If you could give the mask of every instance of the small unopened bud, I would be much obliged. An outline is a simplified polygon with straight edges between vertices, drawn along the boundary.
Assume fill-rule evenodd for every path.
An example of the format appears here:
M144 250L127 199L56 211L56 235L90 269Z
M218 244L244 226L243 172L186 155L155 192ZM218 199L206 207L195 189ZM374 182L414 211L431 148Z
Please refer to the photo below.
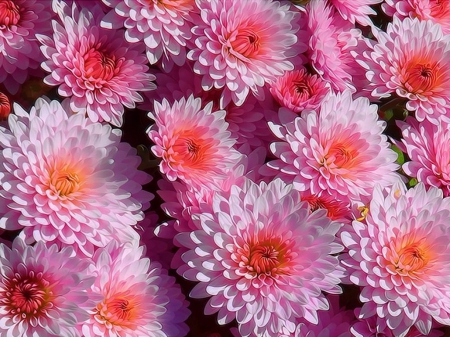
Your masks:
M0 120L6 120L11 112L11 107L10 102L7 96L4 94L0 92Z

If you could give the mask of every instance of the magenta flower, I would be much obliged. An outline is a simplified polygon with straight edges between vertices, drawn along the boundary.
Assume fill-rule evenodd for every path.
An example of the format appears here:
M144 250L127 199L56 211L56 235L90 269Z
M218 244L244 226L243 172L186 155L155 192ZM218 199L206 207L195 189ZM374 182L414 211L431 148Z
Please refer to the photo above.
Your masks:
M224 88L221 98L220 107L225 107L231 100L237 105L242 105L250 91L256 96L261 95L261 91L265 83L269 82L282 75L285 71L293 69L293 64L289 59L305 51L306 46L297 43L296 33L299 27L295 23L297 14L290 10L290 5L281 5L278 1L266 0L248 0L244 1L224 0L213 0L207 1L197 0L196 2L201 11L201 18L192 31L196 37L195 42L195 48L188 53L188 58L195 61L194 71L203 76L202 85L204 90Z
M449 216L450 198L443 198L442 191L432 187L426 192L424 185L420 183L415 187L407 191L405 184L395 184L391 189L382 189L379 185L375 189L364 224L355 220L352 224L353 228L343 232L341 236L343 244L348 248L348 254L343 254L342 261L348 268L349 278L351 282L361 287L360 300L364 304L358 317L364 319L376 316L376 328L380 331L389 328L395 336L404 337L414 325L421 334L428 335L434 320L445 325L450 325L450 282L448 276L450 272L450 248L448 238L450 231L447 221Z
M15 238L11 249L0 242L0 259L1 263L0 274L0 335L28 337L41 336L55 337L64 336L76 336L76 324L88 318L87 308L91 305L86 290L92 285L94 278L90 276L87 269L90 264L87 258L72 257L74 252L70 246L59 251L56 245L46 247L42 241L33 246L26 245L20 238Z
M422 21L415 19L405 18L403 21L394 16L393 23L389 23L386 32L380 31L376 35L378 42L371 45L371 50L358 60L367 68L367 77L371 83L372 95L376 97L390 97L393 92L407 100L406 108L410 111L415 111L415 116L421 122L426 118L433 122L441 114L447 114L447 110L450 103L450 98L447 94L450 90L450 69L447 65L450 57L450 36L443 33L441 26L430 21Z
M89 293L99 299L94 308L89 311L90 317L78 327L84 337L139 337L143 336L154 337L183 337L188 333L188 327L184 322L190 313L187 307L187 303L181 291L174 278L169 276L159 263L151 261L147 258L142 258L144 248L133 245L129 246L119 246L114 240L104 248L98 249L93 256L94 266L91 271L96 277Z
M218 193L213 196L212 207L201 208L201 213L193 214L193 219L201 229L188 233L180 233L176 239L190 250L182 255L187 266L178 270L188 279L199 282L190 293L193 298L211 297L205 309L206 314L218 313L218 324L226 324L236 318L241 336L274 336L286 325L294 325L296 319L302 317L313 324L318 322L317 310L328 310L328 302L321 291L338 294L342 291L338 285L343 272L334 255L342 250L342 246L334 242L336 233L341 225L327 218L324 211L319 211L309 214L307 203L301 202L299 193L278 179L268 184L262 183L258 185L248 179L244 187L233 186L228 196Z
M70 108L77 113L87 114L92 121L105 121L117 126L121 126L123 121L124 107L131 109L135 108L135 103L144 101L139 91L153 90L157 87L151 82L156 78L148 72L147 60L140 46L130 45L126 42L121 31L104 29L100 27L100 21L103 13L99 6L94 8L92 13L86 8L78 9L74 2L72 9L64 2L54 1L54 7L59 17L60 22L53 21L54 33L52 38L44 35L38 35L38 39L42 43L41 50L47 59L41 66L50 73L44 80L47 85L58 86L58 92L61 96L70 97Z
M0 203L6 205L0 221L0 227L10 230L25 229L19 234L29 242L35 241L59 242L73 246L81 250L84 254L91 255L95 247L101 247L115 237L119 240L127 240L126 235L132 237L134 230L130 227L143 219L143 209L148 208L152 194L142 190L142 186L151 179L146 173L137 170L140 160L132 146L120 142L121 132L101 123L95 123L81 115L73 113L56 101L49 102L39 98L29 114L16 104L14 113L9 116L9 130L0 127Z

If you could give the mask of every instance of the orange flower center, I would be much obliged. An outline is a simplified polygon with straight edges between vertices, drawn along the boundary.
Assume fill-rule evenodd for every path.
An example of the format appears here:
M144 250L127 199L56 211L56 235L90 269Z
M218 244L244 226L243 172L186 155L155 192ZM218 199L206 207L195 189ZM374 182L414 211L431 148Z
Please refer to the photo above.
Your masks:
M437 62L432 63L426 62L419 62L413 61L406 65L406 67L402 70L403 84L405 89L409 92L416 94L424 94L428 93L433 90L441 84L440 76L441 72L441 68Z
M261 41L259 36L255 33L253 29L249 28L241 29L232 42L231 40L231 45L234 51L242 55L247 58L251 58L257 55L259 50L261 46Z
M92 47L84 56L84 61L85 73L87 78L92 78L98 80L103 80L107 81L112 79L115 74L116 70L116 61L114 56L109 56L102 52Z
M413 243L408 242L402 247L397 251L397 257L394 261L395 268L397 272L401 275L408 275L412 274L419 272L429 263L431 259L431 255L425 241L421 240Z
M134 329L135 322L138 315L139 303L134 297L118 295L107 299L97 305L94 314L99 322L107 322L113 326L118 327L118 326L127 328Z
M10 0L0 0L0 27L4 26L9 27L13 25L17 25L20 19L20 8L16 5L14 1Z
M80 179L78 174L74 172L71 172L55 170L51 175L50 182L51 186L52 186L59 196L67 196L74 192L78 191L80 187Z
M330 168L350 168L358 164L357 159L359 155L359 152L354 145L350 144L350 139L344 143L339 142L331 146L324 158L323 163L327 165Z
M206 160L213 149L211 145L204 139L194 131L182 131L179 136L174 143L169 149L166 149L167 153L171 153L172 160L179 164L183 163L183 166L198 169L206 169L205 164L207 165Z

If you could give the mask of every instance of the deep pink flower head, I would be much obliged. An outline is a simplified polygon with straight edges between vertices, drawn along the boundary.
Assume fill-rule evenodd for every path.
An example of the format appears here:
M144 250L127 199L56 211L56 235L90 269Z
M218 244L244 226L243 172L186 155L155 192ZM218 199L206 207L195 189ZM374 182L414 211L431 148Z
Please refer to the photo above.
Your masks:
M104 12L98 7L94 7L91 13L87 8L78 9L75 2L71 9L65 2L53 1L54 9L59 17L59 22L53 21L54 32L53 37L38 34L38 39L42 43L41 50L47 59L41 66L50 73L44 80L47 85L58 86L58 92L61 96L70 97L70 105L72 110L77 113L87 114L92 121L105 121L117 126L121 126L123 121L124 107L131 109L135 107L135 103L144 101L138 91L147 91L157 88L152 82L156 77L148 72L147 60L140 45L131 45L126 42L122 30L111 30L100 28L100 21Z
M362 25L367 26L372 26L373 24L369 16L378 14L370 6L383 2L383 0L354 0L350 1L346 0L329 0L330 2L337 10L344 19L349 21L354 24L357 22Z
M206 314L218 313L218 324L226 324L236 318L241 335L245 337L253 334L266 337L275 335L285 326L293 327L297 318L302 317L313 324L318 322L317 310L328 310L328 302L322 291L338 294L342 292L338 285L343 272L334 255L342 250L342 246L334 242L336 233L341 225L327 218L324 211L316 211L310 215L307 202L301 202L299 193L278 179L268 184L264 183L256 184L249 179L242 187L233 186L227 195L214 194L212 207L201 208L201 212L192 216L201 229L188 233L180 233L177 237L178 241L191 250L183 254L183 259L189 268L183 268L183 276L190 280L199 281L190 294L194 298L211 297L205 309Z
M227 129L228 125L225 121L225 111L218 111L212 112L212 103L207 104L203 109L201 98L194 99L192 95L187 99L183 98L171 105L166 99L160 103L155 101L154 112L150 112L148 116L156 122L148 130L149 137L155 144L151 149L156 156L162 158L160 165L160 170L171 182L178 178L186 183L198 186L217 183L217 181L226 179L230 169L240 160L241 154L232 148L236 141L230 137L230 133Z
M397 158L397 154L389 148L386 135L382 135L386 122L378 120L377 105L370 105L368 98L358 98L353 100L350 91L346 90L343 94L329 94L322 103L320 111L304 110L300 117L287 109L281 108L279 112L280 124L269 123L272 130L281 141L271 144L271 150L278 159L268 163L269 167L280 171L281 176L288 181L293 181L295 188L301 191L310 190L310 194L317 194L325 191L339 200L344 201L350 198L357 201L361 200L361 196L370 195L372 190L376 183L388 185L399 180L399 175L395 172L399 167L395 162Z
M39 43L35 34L50 34L51 30L51 1L29 0L0 0L0 82L10 93L14 94L18 92L20 85L24 83L27 79L30 71L40 75L39 68L41 62L44 58L39 49Z
M430 20L441 25L443 31L446 35L450 33L450 2L443 0L386 0L382 5L383 10L389 15L393 16L394 15L403 19L407 17L414 18L416 17L423 21Z
M78 327L84 337L139 337L143 336L154 337L183 337L188 333L188 327L184 322L191 312L187 308L187 302L174 278L169 276L159 263L151 261L147 258L143 258L143 248L136 245L119 246L114 240L104 248L98 249L92 258L94 265L90 272L97 278L88 293L99 298L95 306L89 311L90 317Z
M140 160L135 151L129 144L120 142L121 131L92 121L79 114L73 114L65 103L64 107L58 102L38 99L29 114L16 104L15 113L9 116L9 130L0 127L0 203L6 205L6 213L1 214L0 227L10 230L25 229L19 234L29 242L37 241L56 242L71 245L88 255L92 254L95 246L102 247L113 238L124 241L135 232L131 227L144 218L143 210L148 208L152 194L142 190L142 185L150 181L150 176L143 172L137 170Z
M188 58L195 61L194 71L203 76L202 85L204 90L224 88L221 98L220 107L225 107L231 99L236 105L242 105L250 91L256 96L260 96L265 83L274 80L276 76L281 76L285 71L293 69L293 64L289 59L296 56L307 49L303 44L296 44L297 38L295 34L298 29L296 22L297 12L290 10L290 5L271 0L248 0L244 1L226 0L195 0L201 11L201 18L192 31L196 37L195 42L195 48L188 53Z
M444 196L450 196L450 168L448 164L450 161L450 154L448 150L450 146L450 124L441 118L437 118L437 126L426 120L420 123L415 119L408 116L406 123L398 120L397 124L401 128L403 137L402 142L397 144L403 151L407 153L411 161L405 163L402 167L405 173L423 183L427 186L432 186L440 188L443 192Z
M447 65L450 58L450 35L443 34L441 26L430 21L421 21L417 19L404 18L404 20L394 17L393 22L388 25L386 32L379 31L376 37L379 43L370 43L371 51L358 58L361 64L365 66L372 91L372 95L376 97L390 97L393 92L408 100L406 107L409 111L415 111L415 116L421 122L426 118L432 121L442 114L446 114L450 103L450 96L446 93L450 92L450 69Z
M392 330L394 336L404 337L414 325L419 332L425 335L430 331L434 320L445 325L450 325L450 281L448 277L450 270L450 247L448 238L450 231L448 220L450 213L450 198L443 198L442 191L433 187L427 191L421 182L409 191L402 182L384 190L380 185L375 188L364 224L356 220L352 224L353 228L341 233L342 242L348 249L348 253L342 255L342 263L348 268L349 280L362 288L359 299L364 304L358 317L362 319L373 317L377 318L376 325L380 332L387 328Z
M76 336L76 324L88 318L87 308L91 305L87 292L94 280L87 270L91 262L86 258L74 257L72 247L66 247L60 251L55 244L47 248L41 241L32 246L26 245L19 237L13 241L11 249L0 242L0 310L1 314L0 325L0 336L7 336L33 337L38 336L58 337L63 336Z
M145 43L148 60L152 65L160 61L162 67L165 71L169 72L174 64L179 66L183 65L186 60L187 48L192 37L191 29L195 21L198 21L198 14L199 10L195 4L195 0L104 0L102 1L113 9L102 19L102 27L113 29L125 28L125 37L128 42L133 43Z

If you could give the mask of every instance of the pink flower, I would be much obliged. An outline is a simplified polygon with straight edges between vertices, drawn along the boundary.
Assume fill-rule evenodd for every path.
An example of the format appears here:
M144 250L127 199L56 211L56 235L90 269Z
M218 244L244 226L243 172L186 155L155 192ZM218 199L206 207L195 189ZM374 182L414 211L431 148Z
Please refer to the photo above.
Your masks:
M86 290L92 285L94 278L90 276L87 269L91 263L86 258L72 257L74 252L70 246L59 251L55 244L47 248L41 241L33 246L26 245L20 238L16 238L12 245L12 250L0 242L0 310L1 314L0 325L0 335L28 337L41 336L55 337L64 336L76 336L76 324L88 318L87 308L90 304Z
M447 114L447 110L450 103L450 98L447 94L450 90L450 69L447 65L450 54L450 36L443 34L441 26L430 21L422 21L415 19L405 18L404 20L394 17L393 22L388 25L387 32L379 31L376 37L378 41L371 46L371 52L367 52L359 61L367 68L367 77L373 90L372 95L376 97L390 97L393 92L408 100L406 107L409 111L415 111L415 116L421 122L426 118L432 121L442 114Z
M192 31L196 37L195 42L195 48L188 53L188 58L195 61L194 71L203 76L202 85L204 90L224 88L221 98L220 107L225 107L231 99L236 105L242 105L250 91L256 96L261 95L261 90L265 83L274 80L276 76L281 76L285 71L293 69L293 65L289 58L295 57L306 49L303 44L296 44L297 38L295 34L299 28L295 23L297 13L290 10L290 5L281 5L278 1L266 0L249 0L245 1L223 0L195 0L201 11L201 18Z
M450 271L450 248L448 238L450 231L447 220L450 215L450 198L443 198L441 190L432 187L426 192L424 185L420 183L409 191L404 184L395 184L391 189L383 189L379 185L375 189L364 224L353 220L353 229L343 232L341 236L343 242L348 249L348 254L343 254L342 261L348 268L349 280L362 288L359 299L364 304L358 318L365 319L375 316L377 329L382 331L388 328L392 331L394 336L404 337L414 325L420 333L426 335L430 332L434 320L445 325L450 325L450 282L448 278Z
M91 255L95 247L102 247L114 237L124 241L128 240L125 235L132 237L135 232L131 227L144 218L142 210L148 208L152 195L142 190L142 186L151 179L146 173L137 170L140 160L135 151L129 144L120 142L121 131L102 124L93 122L81 115L71 113L67 106L63 106L56 101L49 102L39 98L29 114L16 104L14 113L9 116L9 130L0 128L0 183L0 203L6 204L6 213L1 214L0 227L10 230L25 229L19 234L29 242L35 241L59 242L73 246L81 250L84 254Z
M257 185L249 179L243 187L233 186L230 195L214 194L212 208L201 208L201 213L193 214L193 219L201 229L188 233L180 233L176 239L190 250L181 256L189 268L179 269L187 279L201 282L191 291L191 297L198 298L211 297L205 309L206 314L218 313L218 324L227 324L236 318L241 336L275 336L285 324L293 326L297 318L304 317L308 322L318 323L317 310L328 310L328 302L321 291L338 294L342 291L338 285L343 271L339 265L335 254L341 251L342 246L334 242L335 235L341 224L330 221L322 210L309 214L307 203L301 202L299 193L279 180Z
M343 94L330 94L322 103L320 111L306 110L299 117L291 111L281 108L279 113L280 125L268 123L272 130L281 141L271 144L271 150L278 159L268 163L269 167L280 171L283 178L293 182L296 189L303 191L309 190L313 194L318 194L324 191L339 200L344 201L351 199L355 201L360 201L362 196L370 195L372 190L376 183L388 185L399 180L399 176L395 171L399 168L396 163L397 155L389 146L386 136L382 134L386 123L378 120L377 105L370 105L368 98L358 98L353 100L350 91L346 90Z
M270 92L280 105L298 113L305 109L314 109L318 108L321 102L330 90L325 81L324 81L318 77L320 76L309 74L304 67L293 71L289 71L279 78L271 85Z
M151 64L161 61L163 70L169 72L174 64L180 66L184 64L187 52L186 48L192 36L191 29L197 16L198 9L195 4L195 0L150 0L146 1L138 0L104 0L103 2L113 9L102 19L102 27L113 29L118 29L124 27L126 31L125 36L126 40L131 43L140 43L144 42L147 50L147 57Z
M97 250L93 257L94 266L91 271L96 278L89 293L99 298L95 306L89 311L90 317L78 327L85 337L107 336L112 337L138 337L142 336L155 337L181 337L187 335L188 327L184 322L190 313L187 307L187 303L181 291L174 278L169 276L159 263L151 261L147 258L142 258L143 248L134 245L128 246L119 246L114 240L104 248Z
M135 108L135 103L144 101L138 91L147 91L157 88L151 81L155 79L154 75L148 73L147 59L143 54L143 47L127 44L120 30L111 30L100 28L100 21L103 13L99 7L95 7L92 13L86 8L79 10L74 2L72 9L64 2L55 1L54 6L61 23L54 21L54 31L53 38L38 34L38 39L42 43L41 50L48 60L42 63L42 67L51 74L43 79L47 85L58 86L58 92L61 96L70 97L70 105L72 110L77 113L87 114L92 121L105 121L117 126L122 126L124 107L131 109Z
M34 34L49 34L51 30L50 18L51 19L50 1L28 0L0 0L0 82L10 93L15 94L18 92L20 85L27 80L29 71L39 71L39 67L43 57L39 49L39 42Z
M365 26L372 26L373 24L368 15L376 15L377 13L370 6L383 2L383 0L354 0L350 2L346 0L330 0L331 4L333 4L338 11L344 19L349 21L354 24L357 22Z
M183 98L170 106L167 100L163 100L161 104L155 101L155 111L148 114L156 122L148 130L149 137L155 144L152 148L152 152L158 157L162 158L160 165L160 170L171 182L179 178L184 182L196 186L201 186L207 184L215 184L219 180L226 179L229 171L239 160L241 156L233 147L235 140L230 137L230 133L227 129L228 125L225 121L225 111L212 112L212 103L207 104L204 108L201 108L202 103L201 99L194 99L193 95L187 99Z

